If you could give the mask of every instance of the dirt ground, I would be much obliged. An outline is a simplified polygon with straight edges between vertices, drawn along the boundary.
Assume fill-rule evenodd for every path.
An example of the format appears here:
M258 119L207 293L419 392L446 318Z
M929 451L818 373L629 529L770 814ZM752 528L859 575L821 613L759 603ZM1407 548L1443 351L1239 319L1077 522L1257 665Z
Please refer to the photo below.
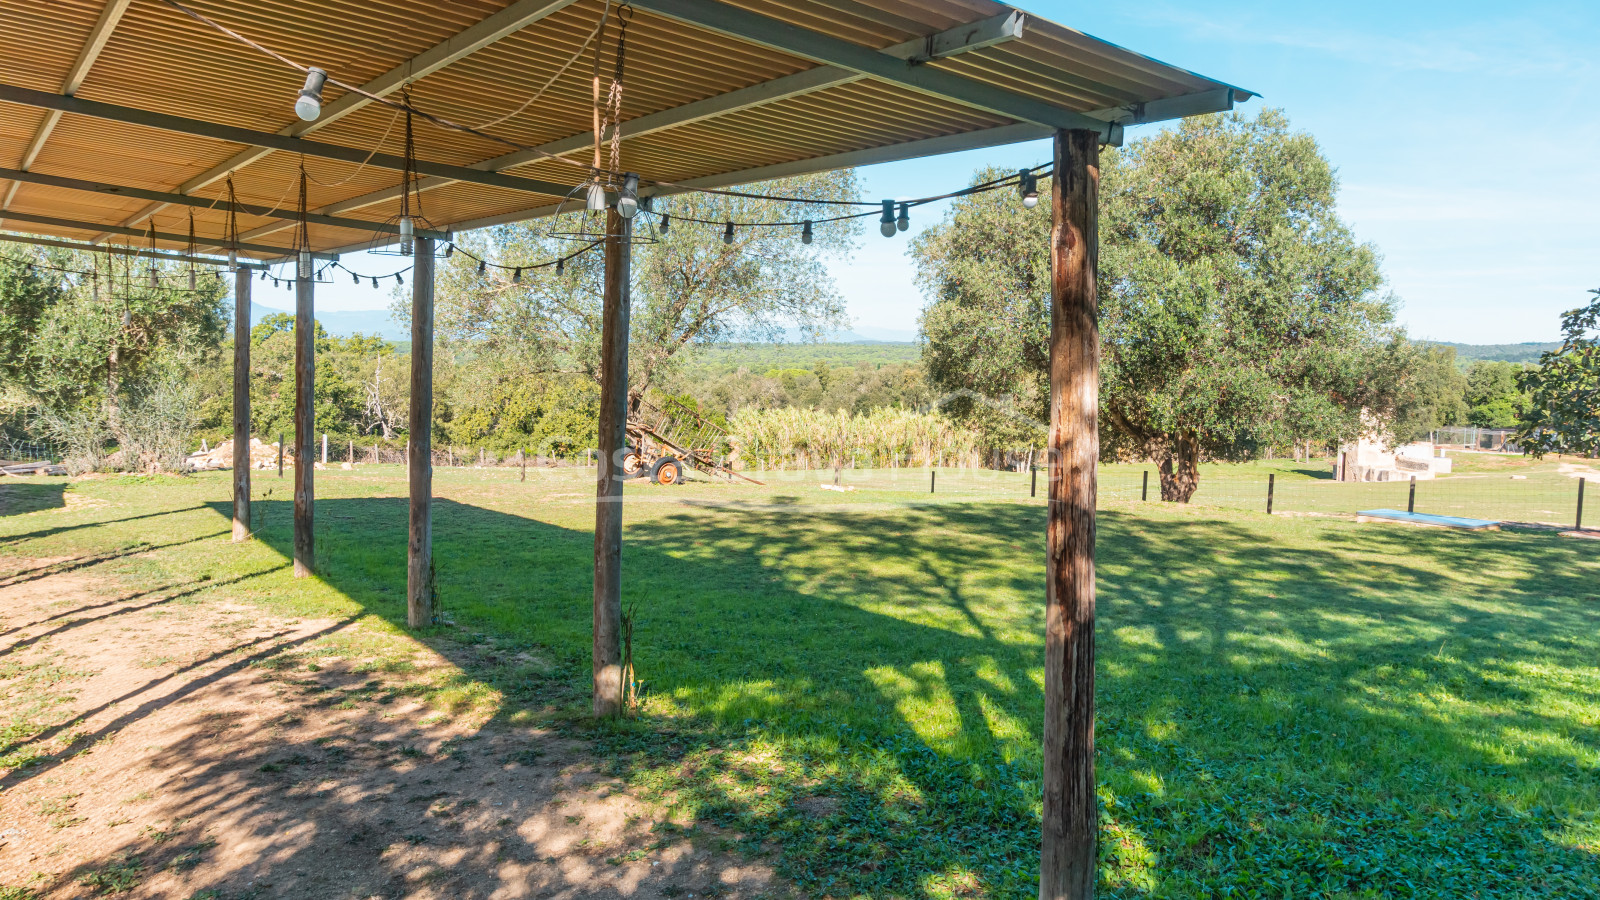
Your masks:
M748 898L790 895L766 867L686 837L601 772L585 743L551 733L435 714L403 693L405 677L364 668L358 659L328 655L305 665L307 649L363 626L350 622L274 619L255 607L218 601L185 602L185 592L118 592L77 560L0 560L0 703L29 713L0 744L17 744L0 764L0 900L106 896L222 900L250 898ZM450 663L429 650L417 649L417 673Z

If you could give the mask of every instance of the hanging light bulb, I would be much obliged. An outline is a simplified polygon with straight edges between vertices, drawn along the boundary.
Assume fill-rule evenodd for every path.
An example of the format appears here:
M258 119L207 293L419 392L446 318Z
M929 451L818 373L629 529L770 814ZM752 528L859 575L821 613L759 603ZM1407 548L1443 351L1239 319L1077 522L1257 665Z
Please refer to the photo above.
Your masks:
M274 288L278 288L281 286L278 278L274 277L272 280Z
M351 272L353 283L359 287L360 281L360 277L357 273Z
M412 256L414 247L414 224L412 218L404 215L399 221L400 253L405 256Z
M734 225L732 221L727 221L725 227L723 238L723 243L730 245L734 242Z
M310 67L307 72L306 80L295 103L295 110L298 117L306 121L316 121L320 116L322 104L322 92L327 76L326 70L316 67Z
M634 173L626 173L623 186L619 194L616 206L618 214L625 219L632 219L637 213L639 209L638 186L640 177Z
M660 220L658 230L660 235L664 236L668 234L670 229L670 217L664 213L660 215Z
M565 258L559 258L556 262L555 271L556 275L559 277L564 275L564 270Z
M160 289L159 276L154 262L152 262L149 271L149 281L151 289Z
M188 290L192 292L197 291L197 275L192 263L188 275Z
M395 274L396 281L398 286L403 286L403 276L399 273Z
M1019 175L1019 188L1022 198L1022 203L1025 208L1031 209L1036 207L1039 201L1037 181L1037 176L1029 170L1020 170Z
M586 196L586 207L588 211L595 212L602 211L606 208L605 187L597 178L588 185Z
M443 257L447 259L453 255L454 249L453 243L446 243Z
M298 253L297 278L309 280L313 277L313 264L310 250L302 249Z
M813 242L813 223L809 220L804 222L801 238L802 243L808 245Z
M516 267L513 274L512 283L516 284L520 284L522 279L522 267Z
M896 226L898 231L903 232L907 231L910 225L909 216L909 203L902 203L899 208L899 215L896 221Z
M372 286L376 290L379 286L378 280L375 276L371 278Z
M885 199L882 203L882 214L880 222L880 233L885 237L893 237L896 233L896 228L894 208L894 201Z
M477 269L477 274L481 276L486 273L487 264L485 260L480 260Z
M262 269L260 272L260 279L264 282L269 279L270 275L266 269Z
M238 260L237 251L233 248L229 248L227 252L228 267L230 271L237 271L238 267Z

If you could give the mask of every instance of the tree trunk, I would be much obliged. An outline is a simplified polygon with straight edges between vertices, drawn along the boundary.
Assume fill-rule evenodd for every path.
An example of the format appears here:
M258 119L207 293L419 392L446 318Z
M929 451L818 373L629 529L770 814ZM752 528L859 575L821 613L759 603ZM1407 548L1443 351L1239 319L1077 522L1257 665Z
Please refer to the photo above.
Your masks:
M1180 435L1174 439L1173 443L1164 454L1159 467L1161 499L1168 502L1189 503L1198 487L1198 443L1192 436Z

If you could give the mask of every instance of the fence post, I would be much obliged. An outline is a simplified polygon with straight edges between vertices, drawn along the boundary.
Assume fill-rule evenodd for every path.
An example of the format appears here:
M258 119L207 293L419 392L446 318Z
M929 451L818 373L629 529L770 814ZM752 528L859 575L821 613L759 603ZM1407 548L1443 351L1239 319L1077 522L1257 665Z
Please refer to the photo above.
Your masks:
M1149 474L1148 470L1144 470L1143 474L1141 494L1141 501L1148 501L1148 490Z
M353 439L348 440L347 454L347 458L353 468L355 463Z
M526 480L526 452L524 448L519 448L518 452L519 462L521 470L520 481L525 482Z
M278 477L282 479L284 468L284 446L285 436L281 431L280 433L277 450L277 459Z
M1030 493L1030 497L1036 497L1037 493L1037 467L1030 463L1030 468L1032 479Z
M327 465L328 437L327 433L322 433L321 450L321 461L323 465Z
M1580 477L1578 480L1578 492L1575 523L1574 530L1582 530L1582 524L1584 497L1586 478Z
M935 481L936 471L931 469L930 470L930 494L935 492Z
M1409 487L1407 513L1410 514L1414 513L1416 490L1416 476L1412 475L1409 480L1410 482Z
M1267 496L1266 511L1269 516L1273 513L1274 496L1275 488L1275 473L1269 473L1269 478Z

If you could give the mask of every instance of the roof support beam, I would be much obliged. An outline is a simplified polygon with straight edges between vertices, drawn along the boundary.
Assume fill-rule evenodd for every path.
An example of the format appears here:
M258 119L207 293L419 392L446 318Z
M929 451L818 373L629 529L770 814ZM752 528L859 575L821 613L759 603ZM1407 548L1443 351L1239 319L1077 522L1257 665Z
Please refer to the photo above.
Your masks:
M862 80L868 76L855 71L834 66L822 66L636 118L623 123L623 134L630 138L679 127ZM1019 39L1025 30L1025 16L1014 10L878 51L905 60L939 58ZM539 146L537 152L518 151L472 164L469 168L500 172L537 160L544 154L562 155L593 146L593 132L584 132ZM322 207L319 212L334 214L362 208L399 197L401 191L397 185ZM424 191L455 183L447 178L427 178L415 183L416 190ZM284 226L266 225L245 234L251 238L273 232Z
M72 190L126 197L203 209L217 208L218 203L200 198L164 192L4 168L0 168L0 177ZM399 225L307 213L306 223L371 232L399 235ZM296 214L243 203L236 208L240 214L279 219L292 223L299 221ZM450 233L425 229L417 229L417 235L448 239Z
M637 0L632 6L713 32L828 65L840 67L919 92L948 99L1020 121L1053 127L1098 130L1112 143L1119 143L1120 126L1045 103L1036 99L832 37L715 0Z
M0 83L0 101L47 109L228 142L256 146L314 157L403 171L407 165L402 157L386 154L369 154L360 149L154 112L34 90ZM449 177L459 181L544 195L565 196L573 186L476 170L461 166L418 160L413 165L414 171L422 174Z
M187 262L199 265L227 267L227 260L176 253L167 253L145 250L117 248L113 249L105 246L4 232L0 232L0 241L29 244L40 246L61 248L92 253L108 253L115 256L130 256L176 262ZM246 267L245 261L241 261L241 267Z
M109 226L55 217L22 213L10 213L6 216L9 220L69 229L104 232L117 235L142 239L187 244L190 236L183 234L174 234L121 226ZM243 242L236 245L240 252L257 254L269 258L280 258L294 255L294 249L268 245ZM314 257L327 260L338 260L337 254L313 253Z
M73 95L81 86L130 4L132 0L108 0L62 84L61 94ZM19 168L26 170L31 168L61 118L61 112L50 111L39 126L21 158ZM12 181L0 203L0 212L8 209L20 186L19 182Z
M385 97L402 87L448 66L571 5L577 0L518 0L505 8L462 31L361 86L363 93ZM298 121L279 130L277 134L296 137L318 130L370 104L370 100L360 93L350 92L324 107L322 114L315 122ZM272 150L251 146L179 185L177 193L190 194L270 154ZM151 206L123 223L130 226L159 211L160 206ZM130 0L113 0L125 4Z

